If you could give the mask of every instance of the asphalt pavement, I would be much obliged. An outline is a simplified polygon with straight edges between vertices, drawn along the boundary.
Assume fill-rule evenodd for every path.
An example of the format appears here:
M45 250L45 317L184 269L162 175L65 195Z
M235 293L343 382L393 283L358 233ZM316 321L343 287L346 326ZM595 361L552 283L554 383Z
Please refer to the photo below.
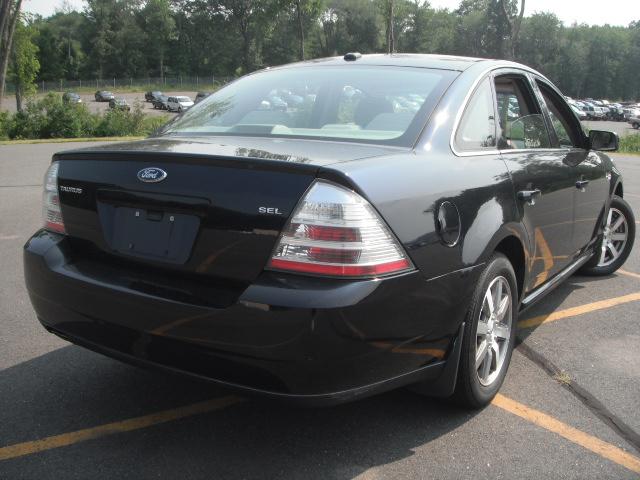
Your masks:
M573 277L520 319L519 340L504 386L493 404L479 411L468 411L403 389L337 407L318 409L298 409L259 399L240 397L223 389L181 377L138 369L74 346L47 333L36 320L24 287L21 250L26 239L40 226L42 177L53 152L88 145L80 144L0 145L0 378L0 479L226 478L357 479L399 478L470 479L636 479L640 477L640 322L640 254L637 246L621 272L605 278ZM625 199L640 213L640 156L614 156L625 178Z

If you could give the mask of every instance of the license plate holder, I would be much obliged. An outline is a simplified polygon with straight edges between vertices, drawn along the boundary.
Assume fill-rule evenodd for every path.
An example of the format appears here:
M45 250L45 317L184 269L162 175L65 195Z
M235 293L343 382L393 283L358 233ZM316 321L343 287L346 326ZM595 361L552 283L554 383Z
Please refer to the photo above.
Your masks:
M105 237L113 250L121 254L148 259L183 264L188 260L200 225L200 220L197 216L152 209L136 208L120 206L112 206L110 232L105 232Z

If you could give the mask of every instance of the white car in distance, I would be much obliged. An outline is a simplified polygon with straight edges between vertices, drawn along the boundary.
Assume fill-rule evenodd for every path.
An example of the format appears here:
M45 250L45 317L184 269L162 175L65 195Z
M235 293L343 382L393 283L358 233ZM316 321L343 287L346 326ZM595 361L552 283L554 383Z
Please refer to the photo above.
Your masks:
M189 97L185 96L172 96L168 98L167 105L167 110L175 112L181 112L189 108L195 104Z

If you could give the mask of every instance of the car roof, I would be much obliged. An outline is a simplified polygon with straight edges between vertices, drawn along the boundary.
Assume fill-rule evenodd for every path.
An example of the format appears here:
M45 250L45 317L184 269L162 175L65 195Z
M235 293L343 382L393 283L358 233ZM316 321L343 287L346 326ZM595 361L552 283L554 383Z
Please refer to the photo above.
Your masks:
M286 68L302 66L328 66L354 64L359 65L416 67L462 71L479 62L489 62L489 60L477 58L458 56L430 54L395 53L393 54L368 54L359 56L356 60L345 60L344 56L323 58L289 64L273 68Z

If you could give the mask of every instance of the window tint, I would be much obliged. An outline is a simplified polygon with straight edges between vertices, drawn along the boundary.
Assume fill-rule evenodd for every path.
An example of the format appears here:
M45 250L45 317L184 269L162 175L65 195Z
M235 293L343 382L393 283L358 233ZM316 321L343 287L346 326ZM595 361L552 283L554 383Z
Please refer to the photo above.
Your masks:
M527 81L523 77L517 76L504 76L496 77L495 82L499 121L501 133L498 145L500 149L519 149L550 148L551 144L543 116Z
M493 149L496 145L496 130L494 111L494 103L490 80L488 78L482 81L474 93L465 110L459 127L456 133L455 140L456 147L462 151L466 151L488 149Z
M456 72L435 69L350 65L345 67L321 66L304 66L270 70L246 76L208 96L164 131L168 134L251 135L269 137L325 138L347 141L367 142L406 146L412 145L443 92L456 76Z
M569 110L565 102L549 87L542 82L538 81L537 83L549 112L552 125L558 140L560 147L578 147L581 143L579 135L576 130L577 126L575 120L572 121L573 114Z

